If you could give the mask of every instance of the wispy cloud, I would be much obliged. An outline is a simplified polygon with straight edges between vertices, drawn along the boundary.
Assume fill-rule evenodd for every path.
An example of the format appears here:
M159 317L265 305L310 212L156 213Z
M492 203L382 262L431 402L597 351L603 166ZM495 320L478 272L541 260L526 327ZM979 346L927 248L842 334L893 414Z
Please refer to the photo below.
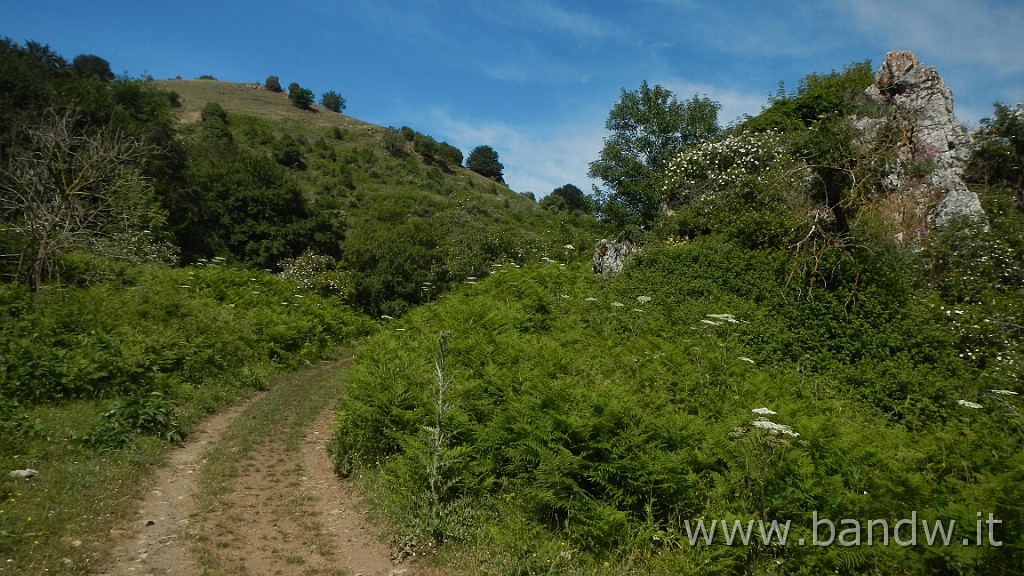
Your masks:
M889 50L911 50L927 65L933 66L953 90L958 118L972 125L982 117L991 115L991 104L997 100L1010 104L1024 98L1024 21L1024 11L1019 0L979 0L971 2L960 2L956 0L908 0L896 3L885 0L856 0L842 4L843 15L862 36Z
M601 126L591 121L569 120L559 125L531 126L514 125L492 120L476 122L465 120L444 109L433 109L432 116L436 130L466 153L478 145L486 144L495 148L504 167L505 180L512 189L521 192L534 192L539 199L561 185L571 183L588 192L591 182L586 176L589 163L597 158L605 134Z
M567 33L580 37L600 38L620 35L621 31L613 22L579 11L572 11L566 10L549 0L525 0L521 2L512 4L521 17L526 17L534 23L549 29Z
M680 80L670 80L664 83L664 87L672 91L680 101L688 100L695 96L705 96L722 105L719 115L719 123L724 127L746 114L757 115L768 100L768 91L756 92L747 92L731 88L701 83L697 83Z
M907 49L925 51L951 64L981 66L985 72L1005 78L1024 73L1024 11L1018 1L994 1L962 2L958 0L912 0L896 3L886 0L859 0L843 4L859 31L889 44L898 50L903 45Z

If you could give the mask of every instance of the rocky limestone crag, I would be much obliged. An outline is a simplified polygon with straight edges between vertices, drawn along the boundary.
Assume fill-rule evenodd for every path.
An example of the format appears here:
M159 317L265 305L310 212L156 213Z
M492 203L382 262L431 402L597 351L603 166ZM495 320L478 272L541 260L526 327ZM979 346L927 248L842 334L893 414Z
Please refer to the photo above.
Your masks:
M634 244L628 240L624 240L620 242L609 241L606 239L602 239L596 244L592 264L593 272L603 277L608 277L619 273L629 255L637 250Z
M977 195L969 190L964 180L964 166L970 151L970 139L958 122L954 113L952 92L933 67L923 66L911 52L890 52L876 74L876 81L865 93L869 99L889 108L891 115L889 126L896 129L896 161L883 186L893 209L892 218L906 230L911 229L919 233L965 217L984 221L985 216ZM865 133L876 132L879 125L866 121L859 124Z

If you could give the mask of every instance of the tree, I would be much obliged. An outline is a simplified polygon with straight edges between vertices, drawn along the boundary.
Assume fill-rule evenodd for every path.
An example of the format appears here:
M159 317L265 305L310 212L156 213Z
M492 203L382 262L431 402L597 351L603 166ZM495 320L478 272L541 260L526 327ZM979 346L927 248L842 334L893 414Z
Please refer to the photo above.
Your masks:
M329 91L321 95L320 106L337 113L341 113L346 107L346 100L339 94L333 91Z
M1013 106L998 103L994 104L994 114L992 118L984 118L981 122L981 128L974 134L976 146L972 152L968 166L968 175L973 181L989 185L1004 184L1017 189L1019 194L1024 195L1024 101Z
M485 145L481 145L472 150L466 160L466 167L474 172L502 183L504 183L503 176L504 165L498 159L498 154L492 147Z
M279 93L283 92L283 90L278 77L274 75L267 76L265 83L265 88L272 92Z
M295 107L305 110L309 110L312 103L314 95L311 90L303 88L298 84L293 82L289 86L288 98Z
M564 202L565 209L571 211L576 211L589 212L591 208L590 200L586 196L581 189L572 184L567 184L554 189L542 202L542 206L548 198L552 198L551 202L555 202L554 198L561 198Z
M77 75L84 78L94 78L103 81L112 81L115 77L111 69L109 62L99 56L82 54L75 57L72 63L72 68Z
M0 233L9 236L20 250L14 267L16 276L33 290L56 276L60 257L75 249L134 261L149 261L160 255L151 232L162 227L165 215L158 207L151 184L141 173L141 163L149 151L135 140L109 128L87 132L76 130L81 118L74 112L59 113L52 110L45 112L42 122L23 129L26 139L22 147L12 150L11 159L0 171Z
M620 225L631 222L642 226L651 222L658 213L661 198L658 184L670 159L683 149L715 136L720 132L717 115L722 105L705 97L696 96L687 102L678 102L672 92L660 86L649 87L645 80L635 92L623 90L620 100L609 114L605 127L613 133L606 138L598 159L590 164L588 175L603 181L608 188L609 195L602 209L607 218Z

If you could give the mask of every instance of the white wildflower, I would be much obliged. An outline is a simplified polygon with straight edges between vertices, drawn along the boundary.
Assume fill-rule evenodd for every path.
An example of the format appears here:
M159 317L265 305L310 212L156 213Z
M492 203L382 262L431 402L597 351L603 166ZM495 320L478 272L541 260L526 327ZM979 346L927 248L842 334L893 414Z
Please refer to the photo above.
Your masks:
M740 356L736 358L744 362L750 363L751 364L755 364L755 361L747 357L741 356Z
M650 297L645 295L641 295L636 298L637 301L642 304L645 304L651 301L653 299Z
M575 248L574 246L570 244L566 244L564 247L564 249L569 250L575 250Z
M1018 395L1018 393L1010 390L996 389L992 389L991 392L1002 395Z
M766 407L757 408L752 410L752 413L760 415L776 415L776 412Z
M760 428L795 437L801 436L789 426L761 419L763 420L756 420L750 423L755 427Z
M980 409L984 407L980 404L962 399L957 401L958 404L962 406L974 409Z
M706 319L702 319L701 322L702 323L715 326L719 326L722 324L721 323Z
M596 302L599 300L593 297L589 297L584 300L587 302Z
M735 319L732 314L707 314L706 317L717 319L715 320L720 320L731 323L739 323L739 320Z
M611 306L616 307L624 307L624 304L621 303L616 301L612 301L614 302L611 302Z
M381 315L381 318L385 320L394 320L395 318L391 316L387 315Z

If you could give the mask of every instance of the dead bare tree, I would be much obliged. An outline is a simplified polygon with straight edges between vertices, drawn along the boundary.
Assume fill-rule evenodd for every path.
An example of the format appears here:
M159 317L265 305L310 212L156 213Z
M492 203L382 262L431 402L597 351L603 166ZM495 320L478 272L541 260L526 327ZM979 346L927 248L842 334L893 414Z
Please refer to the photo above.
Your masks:
M82 130L79 116L73 110L61 112L50 110L43 114L42 121L23 130L23 144L12 151L7 162L0 169L0 233L10 238L20 251L10 255L18 281L26 282L32 291L57 276L59 258L70 251L83 250L115 257L128 257L154 242L147 230L162 224L164 217L155 200L152 187L140 169L150 148L111 128Z

